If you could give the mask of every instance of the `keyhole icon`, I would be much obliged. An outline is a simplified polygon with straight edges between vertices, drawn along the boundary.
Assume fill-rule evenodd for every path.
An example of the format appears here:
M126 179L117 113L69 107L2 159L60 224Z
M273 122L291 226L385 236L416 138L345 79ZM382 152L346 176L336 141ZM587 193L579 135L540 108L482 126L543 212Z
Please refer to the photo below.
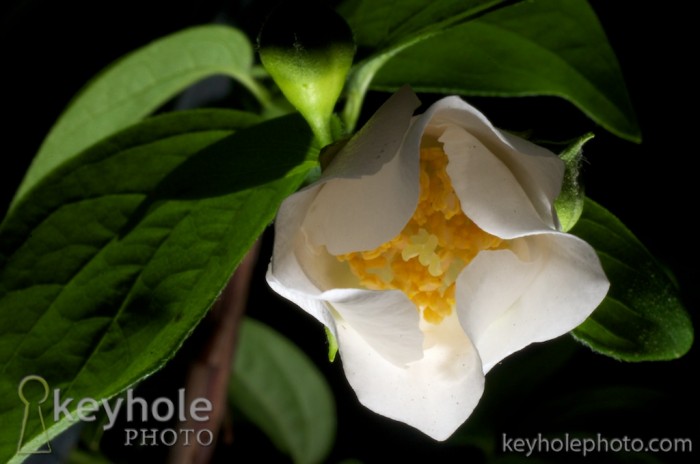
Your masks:
M28 375L22 379L18 387L18 395L24 406L24 412L19 441L18 442L17 453L22 455L33 454L46 454L51 453L51 447L41 408L41 404L47 400L49 395L49 386L45 379L36 375ZM47 448L28 451L23 451L25 433L27 429L28 420L37 421L37 415ZM38 401L34 398L27 399L24 390L28 382L38 382L43 388L44 392L43 396Z

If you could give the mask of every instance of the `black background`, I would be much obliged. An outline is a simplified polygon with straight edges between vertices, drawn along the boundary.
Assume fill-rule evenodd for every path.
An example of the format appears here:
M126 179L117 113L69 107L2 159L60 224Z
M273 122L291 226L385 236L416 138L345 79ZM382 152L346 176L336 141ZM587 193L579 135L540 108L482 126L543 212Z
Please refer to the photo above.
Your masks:
M678 278L684 300L695 320L699 296L695 287L698 233L691 220L697 216L697 119L695 112L697 77L690 67L696 55L694 16L677 2L591 1L618 56L643 133L643 143L638 145L618 139L597 127L564 101L545 98L507 99L469 99L499 126L510 130L533 130L536 137L565 139L593 129L597 136L586 148L584 179L588 194L614 212ZM93 75L117 57L156 38L190 25L209 22L222 11L254 36L271 1L246 2L204 1L143 1L95 2L31 0L4 2L0 36L0 110L3 116L0 128L0 184L3 212L38 146L69 99ZM593 354L566 337L510 357L487 377L487 394L474 417L492 419L489 427L473 424L458 433L455 442L463 442L469 430L478 429L496 448L496 456L507 460L516 456L499 454L501 433L529 438L541 432L561 437L568 432L600 432L609 437L691 437L699 447L696 424L698 383L691 376L697 367L697 348L680 360L663 363L624 364ZM325 337L320 326L299 310L283 303L265 287L264 276L272 236L267 232L250 302L250 313L277 328L310 354L331 381L339 408L338 440L329 463L355 457L365 462L379 462L379 456L426 458L436 462L478 462L483 456L473 449L452 443L438 444L405 426L383 418L359 406L342 373L341 363L329 364L325 360ZM217 459L250 462L248 452L255 451L256 460L286 461L250 426L236 419L234 446L220 445ZM145 455L159 460L158 450L142 450L138 456L126 455L116 441L106 444L112 459L136 462ZM567 350L574 352L553 374L537 372ZM640 456L605 455L594 456L595 462L642 462ZM658 462L690 462L690 455L656 454ZM183 367L177 358L159 378L177 378ZM575 456L540 455L547 462L574 462ZM384 99L386 94L371 94L367 104L368 112ZM593 390L608 392L594 402L586 393ZM157 390L158 376L143 388ZM490 397L488 392L506 390L508 395ZM585 412L572 419L569 413L577 408Z

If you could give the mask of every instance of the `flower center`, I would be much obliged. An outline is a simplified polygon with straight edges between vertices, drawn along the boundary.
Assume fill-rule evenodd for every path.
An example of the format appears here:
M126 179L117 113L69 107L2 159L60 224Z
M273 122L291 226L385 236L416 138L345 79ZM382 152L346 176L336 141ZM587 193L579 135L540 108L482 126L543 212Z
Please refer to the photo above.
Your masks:
M502 240L483 231L462 212L460 203L446 170L448 159L441 145L422 146L420 153L420 191L418 204L415 212L404 228L396 237L373 250L354 252L337 256L340 261L345 261L364 287L374 290L400 289L416 304L427 322L438 323L451 313L455 305L455 282L460 272L480 251L500 247Z

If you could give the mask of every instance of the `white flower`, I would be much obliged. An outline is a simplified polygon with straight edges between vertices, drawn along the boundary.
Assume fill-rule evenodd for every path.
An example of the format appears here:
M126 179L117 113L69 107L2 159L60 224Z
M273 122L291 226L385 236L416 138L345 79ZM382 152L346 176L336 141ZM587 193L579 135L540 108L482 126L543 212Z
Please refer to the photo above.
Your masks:
M484 376L500 360L532 343L548 340L570 331L586 319L603 299L609 286L593 248L576 237L559 231L553 203L561 187L564 167L557 157L547 150L495 129L481 113L455 96L441 99L420 116L411 117L420 102L407 87L391 97L336 157L318 182L289 197L282 205L276 221L276 241L267 279L273 289L324 323L336 336L346 376L362 404L378 413L406 423L441 441L447 438L469 417L483 392Z

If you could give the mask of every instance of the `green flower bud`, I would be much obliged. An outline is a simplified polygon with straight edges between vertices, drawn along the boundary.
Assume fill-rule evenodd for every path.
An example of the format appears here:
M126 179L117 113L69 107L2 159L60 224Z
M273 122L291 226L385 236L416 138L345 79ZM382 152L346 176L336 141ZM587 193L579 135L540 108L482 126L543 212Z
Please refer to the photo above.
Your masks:
M330 122L335 104L343 88L347 74L352 64L355 48L351 30L342 17L324 5L310 2L288 2L279 6L270 16L262 28L258 40L259 52L262 63L287 98L305 118L322 144L326 145L332 142Z

